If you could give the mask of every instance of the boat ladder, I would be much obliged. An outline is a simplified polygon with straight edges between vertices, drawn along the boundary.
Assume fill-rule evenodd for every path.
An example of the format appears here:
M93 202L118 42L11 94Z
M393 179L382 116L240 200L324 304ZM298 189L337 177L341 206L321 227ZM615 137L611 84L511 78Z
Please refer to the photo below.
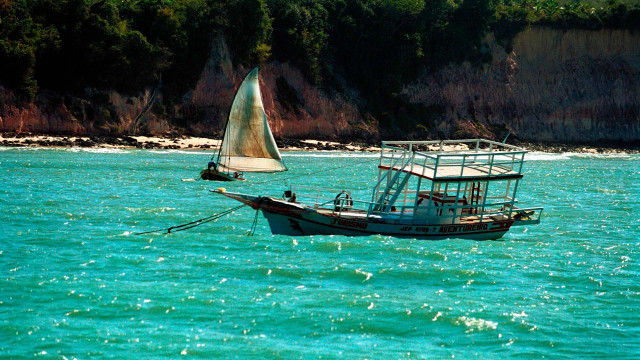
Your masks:
M393 166L391 166L387 175L393 171L396 171L383 192L377 200L374 207L374 211L379 212L387 212L391 210L392 206L401 194L404 187L405 187L411 176L411 169L415 156L414 152L406 161L404 161L399 169L395 170Z

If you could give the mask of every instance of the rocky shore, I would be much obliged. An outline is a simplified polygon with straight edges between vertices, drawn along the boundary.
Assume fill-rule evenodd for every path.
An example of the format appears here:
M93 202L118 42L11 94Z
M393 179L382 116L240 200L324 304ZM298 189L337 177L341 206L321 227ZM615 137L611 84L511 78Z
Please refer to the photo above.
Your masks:
M590 144L586 143L582 144L576 143L564 144L560 143L540 142L529 142L515 141L511 144L522 147L532 152L559 153L582 153L605 154L616 154L620 153L633 154L640 154L640 142L632 143L614 143Z
M134 136L117 137L113 136L69 136L4 133L0 133L0 146L11 147L79 147L145 149L170 149L197 150L218 149L221 140L209 138L182 136L182 135L162 137ZM337 142L312 140L284 139L276 141L278 146L282 151L379 151L380 148L373 144L362 142Z
M119 137L113 136L88 136L90 137L6 133L0 133L0 146L11 147L76 147L142 149L167 149L200 150L215 149L219 147L220 140L200 137L191 137L179 135L164 137L130 136ZM560 153L598 153L602 154L613 153L640 153L640 143L611 143L594 145L590 144L574 144L519 142L514 140L515 144L535 152ZM345 141L337 142L331 141L300 139L283 139L277 141L278 147L284 151L349 151L376 152L380 150L379 143L360 141L349 142Z

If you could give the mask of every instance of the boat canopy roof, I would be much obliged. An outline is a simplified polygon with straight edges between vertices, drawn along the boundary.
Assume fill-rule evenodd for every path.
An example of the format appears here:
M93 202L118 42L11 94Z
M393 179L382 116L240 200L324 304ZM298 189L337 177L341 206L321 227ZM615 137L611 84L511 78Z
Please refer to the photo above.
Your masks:
M385 170L402 171L434 181L473 181L521 178L524 156L528 151L522 148L484 139L468 139L466 140L427 141L405 141L383 142L381 152L379 168Z

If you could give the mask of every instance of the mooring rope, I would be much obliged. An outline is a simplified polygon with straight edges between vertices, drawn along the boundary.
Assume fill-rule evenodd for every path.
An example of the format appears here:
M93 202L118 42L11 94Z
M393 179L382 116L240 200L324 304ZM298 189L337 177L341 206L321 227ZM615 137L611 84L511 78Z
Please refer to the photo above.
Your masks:
M196 220L183 224L170 227L169 228L153 230L144 232L135 233L132 235L140 235L159 232L164 232L169 233L181 231L189 229L217 219L224 216L229 214L247 205L243 204L236 207L228 209L216 214L200 219Z
M259 210L260 209L256 210L255 216L250 230L248 236L252 236L256 233L255 232L257 226L258 220Z
M133 235L140 235L159 232L164 232L169 233L181 231L189 229L217 219L221 217L229 214L245 206L247 206L245 204L229 209L222 212L200 219L187 223L163 229L160 229L137 233ZM350 163L348 164L342 165L317 171L312 171L285 178L285 182L288 182L289 180L325 172L336 170L354 165L354 163ZM253 223L249 232L250 236L254 234L257 226L258 218L258 210L256 210L256 214ZM372 161L373 160L378 160L378 158L373 157L361 161L355 162L355 164L359 164ZM251 185L258 185L266 183L273 182L273 179L260 182L255 182ZM196 179L182 179L182 181L198 181L202 179L198 178Z

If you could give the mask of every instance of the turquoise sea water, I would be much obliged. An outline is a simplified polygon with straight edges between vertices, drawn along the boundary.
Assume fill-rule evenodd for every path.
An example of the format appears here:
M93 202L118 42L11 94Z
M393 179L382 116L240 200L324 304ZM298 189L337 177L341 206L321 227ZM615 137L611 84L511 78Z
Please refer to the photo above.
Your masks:
M250 174L246 183L182 182L182 178L195 177L211 156L206 152L136 150L0 148L0 359L90 359L117 358L167 359L210 358L268 359L311 358L338 359L507 358L530 359L640 359L640 155L530 154L518 195L522 206L545 206L541 225L514 228L500 241L479 242L467 240L424 241L377 236L358 238L335 236L292 237L271 235L266 220L260 216L255 236L246 236L256 213L247 207L219 220L183 232L137 236L131 233L182 224L238 205L234 201L207 191L222 185L231 190L281 196L286 177L294 184L355 189L367 195L376 175L376 154L284 153L290 172L279 174ZM341 169L306 177L302 174L352 164Z

